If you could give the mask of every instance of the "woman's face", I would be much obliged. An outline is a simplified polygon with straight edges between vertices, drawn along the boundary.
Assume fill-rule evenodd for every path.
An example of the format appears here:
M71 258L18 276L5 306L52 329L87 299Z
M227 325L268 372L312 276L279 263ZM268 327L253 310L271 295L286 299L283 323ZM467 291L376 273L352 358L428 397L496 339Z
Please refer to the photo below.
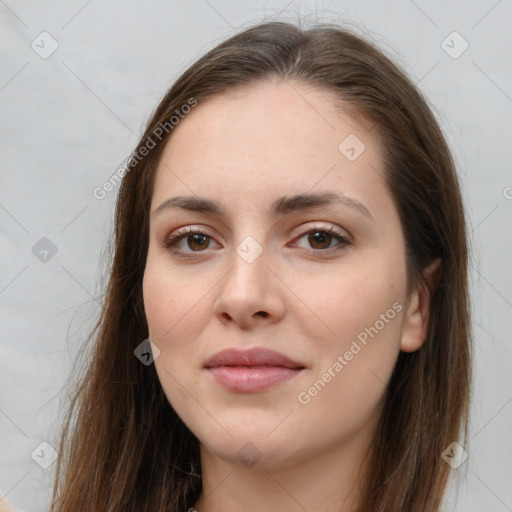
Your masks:
M418 348L425 333L417 326L414 300L407 301L404 239L397 210L384 180L383 152L377 136L339 111L330 91L282 83L228 93L198 105L175 127L158 166L151 205L149 248L143 283L144 302L151 340L161 351L154 364L168 401L209 454L230 462L271 468L297 462L311 456L366 444L380 414L386 387L400 350L410 351ZM166 240L179 235L168 247Z

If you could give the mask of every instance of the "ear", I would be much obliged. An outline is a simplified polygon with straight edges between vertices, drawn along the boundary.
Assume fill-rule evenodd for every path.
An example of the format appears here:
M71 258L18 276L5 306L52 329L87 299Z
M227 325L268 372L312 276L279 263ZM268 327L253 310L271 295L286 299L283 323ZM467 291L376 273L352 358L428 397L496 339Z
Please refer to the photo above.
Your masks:
M413 352L419 349L426 340L430 317L430 297L434 293L442 273L441 259L437 258L430 263L423 271L424 282L420 282L412 291L409 297L402 329L400 350L404 352Z

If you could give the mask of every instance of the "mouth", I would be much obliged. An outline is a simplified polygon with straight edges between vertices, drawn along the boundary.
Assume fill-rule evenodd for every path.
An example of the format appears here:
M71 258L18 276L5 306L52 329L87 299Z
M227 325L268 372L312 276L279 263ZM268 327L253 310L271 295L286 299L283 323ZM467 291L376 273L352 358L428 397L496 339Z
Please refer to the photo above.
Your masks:
M261 392L274 386L281 382L289 380L303 372L306 367L302 364L291 359L283 354L267 349L257 347L248 350L232 349L223 350L210 358L204 365L204 369L208 371L219 385L232 392L251 393Z

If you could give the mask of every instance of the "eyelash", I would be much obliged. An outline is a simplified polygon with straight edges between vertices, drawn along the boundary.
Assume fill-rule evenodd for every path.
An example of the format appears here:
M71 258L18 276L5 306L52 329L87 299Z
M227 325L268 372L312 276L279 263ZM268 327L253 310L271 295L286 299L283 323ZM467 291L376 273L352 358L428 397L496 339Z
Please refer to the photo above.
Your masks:
M188 236L195 234L206 236L207 238L214 239L210 235L198 228L187 227L185 228L179 229L172 235L166 239L163 245L166 249L182 258L194 258L207 251L195 251L191 253L187 253L175 248L177 243ZM318 255L320 253L330 252L333 250L340 250L352 244L349 240L335 231L331 229L320 226L314 227L306 229L299 234L297 240L299 240L308 234L317 232L326 233L337 239L339 243L335 246L324 249L304 249L312 254Z

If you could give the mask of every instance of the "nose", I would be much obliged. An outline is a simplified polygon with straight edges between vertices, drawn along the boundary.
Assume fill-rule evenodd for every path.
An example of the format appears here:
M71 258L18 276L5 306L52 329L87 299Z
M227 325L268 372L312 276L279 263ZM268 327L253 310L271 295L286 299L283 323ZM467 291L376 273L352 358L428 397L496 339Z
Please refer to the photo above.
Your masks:
M262 249L253 239L253 243L246 244L242 242L233 253L229 262L230 269L220 283L216 289L218 294L214 304L214 313L223 324L236 324L239 328L247 329L253 326L271 324L280 320L285 315L285 306L284 287L282 283L276 276L276 264L271 261L268 251Z

